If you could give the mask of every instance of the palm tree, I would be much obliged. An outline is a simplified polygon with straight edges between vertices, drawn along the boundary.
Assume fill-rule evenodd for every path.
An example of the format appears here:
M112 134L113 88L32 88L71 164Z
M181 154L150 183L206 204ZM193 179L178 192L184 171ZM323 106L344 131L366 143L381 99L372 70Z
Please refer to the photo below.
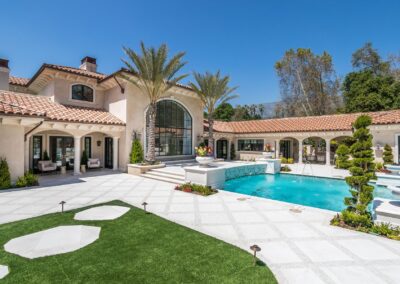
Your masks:
M197 94L202 101L206 111L208 114L207 118L209 126L208 145L213 148L214 144L213 132L214 116L214 112L218 105L225 103L239 96L231 94L238 88L234 87L230 88L228 85L230 80L230 76L226 76L222 77L220 74L220 71L218 71L214 74L207 72L205 74L201 74L194 72L193 76L194 76L196 83L189 83L189 85Z
M174 86L187 75L176 76L177 72L187 63L182 61L185 52L179 52L170 59L168 59L168 48L166 44L162 44L158 49L153 47L147 48L141 41L141 55L129 48L123 48L129 60L123 60L129 71L135 75L134 77L130 76L120 75L125 79L133 84L140 89L143 94L147 95L150 101L148 109L148 113L149 124L147 130L147 135L148 143L146 157L147 162L152 163L156 162L155 153L155 127L157 108L157 102L168 90Z

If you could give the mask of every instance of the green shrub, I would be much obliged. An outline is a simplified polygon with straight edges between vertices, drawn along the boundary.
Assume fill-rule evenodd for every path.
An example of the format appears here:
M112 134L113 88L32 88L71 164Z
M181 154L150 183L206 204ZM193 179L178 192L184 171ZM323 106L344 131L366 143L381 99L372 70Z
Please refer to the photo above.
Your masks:
M383 168L383 163L377 162L379 163L376 163L375 167L376 171L381 171Z
M236 156L235 146L234 143L231 143L230 154L231 160L235 160Z
M11 178L9 169L7 161L5 158L0 158L0 189L6 189L11 187Z
M392 147L389 145L387 144L384 146L383 157L384 164L393 164L393 156Z
M291 168L290 170L289 166L285 165L286 166L281 167L280 171L283 172L291 172Z
M337 158L336 161L336 167L340 169L347 169L351 166L351 162L349 160L350 149L344 144L340 144L337 150L336 151Z
M85 149L82 153L80 164L80 165L84 165L87 166L88 160L88 158L86 150Z
M18 177L18 178L15 185L17 188L26 187L27 185L27 181L25 177L26 176L22 176Z
M288 158L287 161L288 164L293 164L294 163L294 159L292 158Z
M284 164L286 164L288 162L287 158L283 157L281 159L281 163Z
M217 193L217 190L213 189L209 186L200 185L196 184L189 183L185 183L181 185L177 185L174 190L178 190L186 192L193 192L198 193L204 196L207 196L212 194Z
M49 161L50 159L49 155L48 154L47 150L45 150L43 154L43 160L45 161Z
M27 186L38 186L39 184L38 180L38 176L29 171L30 172L26 172L24 176L27 183Z
M346 210L342 210L342 219L344 223L352 227L359 228L357 227L361 227L370 228L371 227L373 223L371 219L371 215L367 214L361 215L351 211Z
M131 164L135 164L143 162L144 158L143 151L140 141L138 139L134 139L132 142L132 145L130 157L130 162Z

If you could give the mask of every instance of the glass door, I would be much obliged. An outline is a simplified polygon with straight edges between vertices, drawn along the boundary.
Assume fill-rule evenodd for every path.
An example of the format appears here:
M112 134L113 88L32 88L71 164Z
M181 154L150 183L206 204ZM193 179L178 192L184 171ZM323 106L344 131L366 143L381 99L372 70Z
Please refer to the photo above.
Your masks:
M113 139L109 137L106 137L105 140L105 168L109 168L112 169L113 167Z
M228 145L227 140L223 140L225 139L221 140L218 140L217 143L217 158L227 159L228 153Z
M38 160L39 162L42 158L43 153L42 150L43 143L42 138L42 136L33 136L32 139L32 169L35 171L39 170L38 169Z
M50 150L51 160L56 163L58 167L65 165L68 169L72 169L74 164L74 141L73 137L72 137L51 136L50 139Z

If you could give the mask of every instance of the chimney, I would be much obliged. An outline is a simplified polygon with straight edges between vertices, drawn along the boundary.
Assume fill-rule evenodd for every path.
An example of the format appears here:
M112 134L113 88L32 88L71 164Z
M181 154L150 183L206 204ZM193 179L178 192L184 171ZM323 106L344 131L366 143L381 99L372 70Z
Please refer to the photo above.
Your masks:
M8 60L0 58L0 90L9 90L9 76L10 70L8 66Z
M87 56L81 60L81 62L80 69L92 72L97 72L97 69L96 58L91 57Z

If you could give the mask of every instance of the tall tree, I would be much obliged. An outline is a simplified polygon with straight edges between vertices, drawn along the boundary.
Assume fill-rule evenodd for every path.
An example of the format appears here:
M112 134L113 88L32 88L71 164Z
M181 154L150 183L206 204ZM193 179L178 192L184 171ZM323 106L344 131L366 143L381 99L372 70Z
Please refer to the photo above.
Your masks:
M231 121L233 116L235 112L235 110L231 104L229 103L221 103L215 110L214 115L214 119L218 120L227 121Z
M209 126L208 145L213 148L214 147L213 128L215 111L218 105L226 103L231 100L238 96L232 94L238 87L229 87L230 77L228 76L221 76L220 71L218 71L214 74L207 72L205 74L201 74L196 72L193 74L196 82L189 84L197 94L202 101L204 105L205 109L208 114L207 118Z
M275 64L275 68L280 79L280 85L282 101L278 104L277 109L284 116L303 116L320 115L334 113L340 104L339 89L339 81L336 75L333 67L332 58L327 52L323 52L322 55L316 55L309 49L299 48L296 50L291 49L285 52L284 57Z
M130 48L123 48L129 60L122 60L130 71L136 76L120 75L125 79L137 87L148 97L149 101L148 113L149 125L147 130L148 142L146 158L149 163L154 163L156 159L155 156L155 127L157 108L157 101L181 80L188 75L181 75L177 76L177 74L186 63L182 61L185 54L184 52L180 52L168 59L168 46L164 44L157 48L151 47L146 47L141 41L141 55Z
M374 49L371 42L367 42L364 46L356 50L352 55L352 66L357 70L368 70L372 71L375 75L382 74L387 74L390 69L390 63L387 61L383 61L377 50L378 49Z

